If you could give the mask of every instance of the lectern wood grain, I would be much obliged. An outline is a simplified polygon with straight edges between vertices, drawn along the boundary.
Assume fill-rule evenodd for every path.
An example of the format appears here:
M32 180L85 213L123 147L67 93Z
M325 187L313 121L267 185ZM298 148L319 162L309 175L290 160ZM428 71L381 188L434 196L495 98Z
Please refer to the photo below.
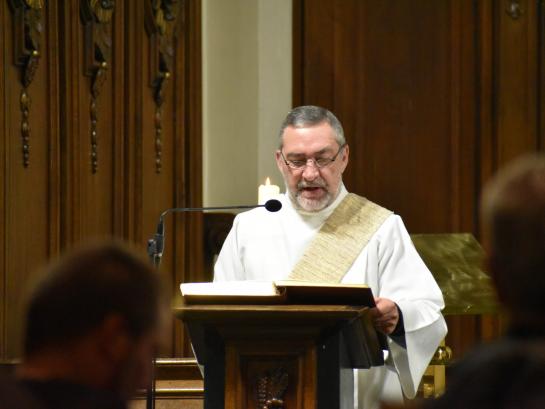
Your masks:
M358 341L367 344L368 355L382 356L377 337L370 320L368 307L335 305L195 305L176 309L174 314L188 325L197 357L205 369L205 408L262 409L267 400L287 408L308 409L337 409L353 398L353 377L341 377L341 369L348 366L346 346L340 333L355 320L362 321L367 329ZM368 357L367 363L377 358ZM323 368L329 368L325 377ZM348 388L349 392L340 394Z

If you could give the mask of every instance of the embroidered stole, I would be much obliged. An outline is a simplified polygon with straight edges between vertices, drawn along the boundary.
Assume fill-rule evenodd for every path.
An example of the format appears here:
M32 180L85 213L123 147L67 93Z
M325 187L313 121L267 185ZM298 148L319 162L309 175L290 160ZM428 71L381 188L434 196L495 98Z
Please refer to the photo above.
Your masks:
M360 196L349 193L327 219L288 277L288 279L304 281L339 283L373 235L392 212Z

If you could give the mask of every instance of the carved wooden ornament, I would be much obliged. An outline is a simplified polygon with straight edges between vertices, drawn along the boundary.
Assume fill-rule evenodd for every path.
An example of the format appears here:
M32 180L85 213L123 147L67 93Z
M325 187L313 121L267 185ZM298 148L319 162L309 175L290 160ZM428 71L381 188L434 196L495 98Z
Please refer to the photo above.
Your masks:
M288 385L289 378L286 369L282 367L280 367L264 372L262 375L258 376L257 383L257 409L285 409L284 398Z
M106 80L106 76L111 58L112 38L111 29L111 21L115 6L115 0L80 0L80 14L82 22L84 26L84 74L91 78L90 90L91 96L90 113L91 170L94 175L98 169L98 136L97 129L98 119L97 100L103 85Z
M14 63L21 69L21 75L20 79L23 86L20 97L20 107L22 115L21 126L23 165L26 169L30 163L30 139L31 131L29 121L31 102L31 98L28 92L28 88L32 82L37 69L40 58L40 44L43 28L43 5L42 0L9 0L9 4L13 14Z
M180 5L178 0L146 0L145 23L146 30L150 39L150 87L152 87L155 104L155 136L154 140L155 150L155 165L156 173L160 173L162 169L162 105L164 101L165 88L171 77L174 57L174 45L176 25L178 20Z

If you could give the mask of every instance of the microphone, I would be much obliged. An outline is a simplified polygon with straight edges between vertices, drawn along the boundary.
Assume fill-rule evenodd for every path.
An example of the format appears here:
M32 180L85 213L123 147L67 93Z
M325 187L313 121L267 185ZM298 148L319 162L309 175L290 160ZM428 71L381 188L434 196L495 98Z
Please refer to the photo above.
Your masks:
M254 208L263 207L270 212L278 212L282 207L282 203L276 199L270 199L265 204L257 205L222 206L218 207L206 207L184 208L171 208L167 209L161 213L157 227L156 233L152 239L148 240L148 254L153 264L157 267L159 267L160 262L164 248L164 218L167 214L177 212L187 212L204 211L252 209Z
M282 204L279 200L271 199L264 204L260 205L247 205L233 206L211 207L187 208L171 208L166 210L161 213L154 237L148 240L148 247L147 249L148 255L153 265L157 268L159 268L164 248L164 233L165 229L164 222L164 218L168 213L179 212L188 212L214 210L252 209L259 207L263 207L270 212L277 212L282 208ZM154 373L150 381L151 383L148 389L148 394L147 399L148 405L154 406L155 378ZM155 359L153 359L153 368L155 368Z

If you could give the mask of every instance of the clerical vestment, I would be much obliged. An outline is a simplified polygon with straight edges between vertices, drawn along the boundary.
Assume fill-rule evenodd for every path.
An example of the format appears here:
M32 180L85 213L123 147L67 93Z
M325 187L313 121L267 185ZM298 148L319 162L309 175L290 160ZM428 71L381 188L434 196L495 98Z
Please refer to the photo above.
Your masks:
M433 277L417 253L400 217L393 214L388 217L371 238L342 279L342 283L368 284L374 295L390 299L398 305L403 315L405 334L404 342L399 343L389 338L386 366L356 371L355 406L359 409L369 409L377 407L380 400L391 401L403 401L402 391L409 399L415 396L420 380L440 341L446 334L446 325L440 311L444 306L442 294ZM286 194L281 197L282 209L276 213L269 212L262 207L237 215L215 265L214 281L246 280L269 281L286 279L325 221L348 193L343 186L339 195L331 205L319 212L306 212L295 209Z

